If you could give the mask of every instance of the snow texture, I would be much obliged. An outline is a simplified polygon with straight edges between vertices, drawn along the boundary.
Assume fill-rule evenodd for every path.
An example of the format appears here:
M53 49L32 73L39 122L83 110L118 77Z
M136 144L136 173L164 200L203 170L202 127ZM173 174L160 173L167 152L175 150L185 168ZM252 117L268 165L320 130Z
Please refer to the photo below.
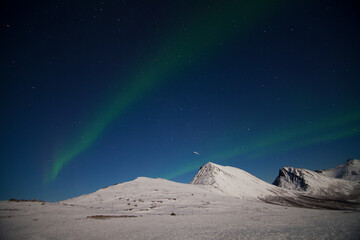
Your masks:
M321 173L324 175L329 177L352 181L360 183L360 161L356 159L348 159L346 163L327 170L316 170L316 172Z
M360 233L358 226L360 219L360 212L353 208L349 210L339 210L309 209L314 207L323 208L334 207L338 209L348 209L337 202L326 202L322 199L310 197L298 191L290 190L271 185L240 169L209 163L203 166L190 184L177 183L163 179L156 179L140 177L132 181L114 185L99 190L95 192L56 203L23 201L8 201L0 202L0 239L91 239L235 239L359 239ZM290 206L306 206L311 208L299 208Z
M271 195L272 196L286 193L286 191L263 181L247 172L240 169L228 166L223 166L209 162L201 167L199 171L191 182L191 184L196 185L209 185L228 195L246 199L253 198L259 198Z
M311 196L337 200L347 200L360 201L360 185L356 178L358 174L351 175L352 172L358 173L360 164L358 160L349 160L344 164L328 170L316 171L312 171L307 169L288 167L280 168L279 175L275 180L273 184L280 187L297 191L301 191Z

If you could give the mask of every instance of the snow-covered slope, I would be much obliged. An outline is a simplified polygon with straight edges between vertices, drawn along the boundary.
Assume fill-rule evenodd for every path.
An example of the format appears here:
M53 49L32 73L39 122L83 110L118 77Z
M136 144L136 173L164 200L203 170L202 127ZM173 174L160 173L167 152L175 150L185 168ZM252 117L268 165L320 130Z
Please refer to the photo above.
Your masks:
M310 196L321 197L329 199L348 200L360 200L360 186L358 182L349 181L341 179L330 177L322 173L315 172L307 169L289 167L285 167L280 170L278 176L273 183L275 185L284 188L303 192Z
M348 159L345 164L340 165L330 169L324 170L316 170L316 172L321 173L324 175L329 177L342 179L352 181L360 182L360 160L354 159Z
M141 177L129 182L122 183L104 188L92 193L56 203L23 201L0 201L0 239L72 239L76 240L89 239L125 239L129 240L148 239L240 239L326 239L359 239L360 231L358 227L360 219L360 211L351 211L358 208L357 204L341 201L336 201L308 196L302 191L293 191L270 185L239 169L208 163L197 174L191 184L183 184L161 179L156 179ZM340 209L349 211L335 211L293 208L288 206L329 209Z
M139 214L144 215L165 214L169 214L173 211L185 213L191 209L191 212L202 211L201 209L208 209L212 211L224 211L226 208L229 212L241 200L262 201L281 205L314 208L351 209L358 207L350 205L332 201L336 198L330 198L330 202L325 202L318 198L304 196L304 192L290 190L269 184L242 170L233 167L223 166L212 163L206 163L199 171L190 184L179 183L163 179L156 179L140 177L132 181L118 184L104 188L92 193L63 201L61 202L64 204L83 207L89 209L103 209L104 212L112 213L115 208L118 214ZM314 180L307 176L318 175L326 179L330 178L317 173L310 171L305 178L306 182L313 186L318 186L310 181L317 182L318 176ZM321 190L330 188L334 192L346 189L342 184L341 188L333 187L333 181L326 185L321 185ZM336 179L332 179L339 182L350 182L344 180ZM349 191L352 189L353 185L349 185ZM310 170L303 170L302 173Z
M138 177L136 180L118 184L104 188L92 193L63 201L61 203L77 206L81 206L88 208L102 209L107 213L127 214L156 215L160 214L169 215L173 210L177 214L181 214L188 213L188 211L195 212L209 208L213 211L221 211L225 208L231 208L232 204L239 200L234 198L230 198L216 189L210 186L201 186L179 183L163 179L156 179L144 177Z
M163 192L160 199L154 199L148 203L148 199L141 198L144 204L154 204L150 210L139 212L127 210L140 202L138 197L144 193L134 191L136 198L117 200L113 204L103 205L96 205L96 201L89 205L69 204L65 202L59 202L55 203L0 201L0 239L13 240L25 239L34 240L46 239L57 240L82 240L115 239L138 240L143 239L172 240L205 239L209 240L226 239L259 239L263 240L294 239L314 239L318 240L333 239L358 240L360 235L360 211L336 211L287 207L265 203L258 201L241 199L219 194L217 200L211 197L215 195L185 195L174 200L165 199L167 193ZM148 193L162 192L164 189L155 190L158 185L148 186ZM125 192L119 192L123 197L128 194ZM124 203L119 205L114 204L118 201ZM157 181L148 181L157 185Z
M252 175L249 173L237 168L227 166L223 166L209 162L201 167L199 171L191 182L191 184L196 185L209 185L214 187L220 191L228 195L237 197L242 198L261 198L267 196L281 195L289 192L285 190L265 182Z
M227 167L211 163L206 163L199 171L190 184L184 184L162 179L156 179L140 177L132 181L118 184L104 188L92 193L63 201L63 203L79 206L83 206L108 209L111 208L121 209L130 213L138 213L145 214L162 213L169 212L176 204L176 208L191 208L196 209L203 208L209 203L213 204L220 202L227 203L227 208L231 207L232 203L239 201L239 198L244 199L249 199L258 201L270 196L277 197L296 197L291 191L269 184L242 170L232 167ZM222 204L215 209L224 209Z

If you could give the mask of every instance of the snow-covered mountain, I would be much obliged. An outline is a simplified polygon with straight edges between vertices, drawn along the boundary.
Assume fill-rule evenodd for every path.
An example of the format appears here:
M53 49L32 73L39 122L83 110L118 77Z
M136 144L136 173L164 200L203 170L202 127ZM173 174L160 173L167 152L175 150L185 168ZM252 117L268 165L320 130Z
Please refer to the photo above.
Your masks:
M198 186L174 182L164 179L156 179L144 177L139 177L134 180L103 188L95 192L63 201L62 203L80 206L103 209L117 209L117 213L130 214L139 214L143 215L162 214L169 214L173 211L180 212L189 209L194 209L194 211L208 207L207 202L217 202L227 196L217 190L209 186ZM182 209L181 211L177 209Z
M301 195L287 196L268 196L260 200L255 198L249 199L238 198L224 193L212 185L203 185L183 184L161 179L140 177L132 181L123 183L104 188L92 193L64 201L52 203L46 202L18 201L0 201L0 239L52 239L56 240L69 239L75 240L120 239L134 240L145 239L291 239L359 239L360 231L358 227L360 219L360 211L328 211L323 208L354 210L354 207L331 202L325 202L321 199L305 198ZM253 178L241 173L245 181L239 184L249 183L248 180ZM321 208L324 210L312 209L301 209L288 206L315 208ZM220 179L216 175L215 182L204 181L203 183L214 183ZM240 172L235 169L232 175ZM253 187L258 188L256 183Z
M348 159L345 164L340 165L330 169L324 170L316 170L316 172L321 173L326 176L334 178L337 178L345 180L360 182L360 160L354 159Z
M208 163L199 170L191 184L176 183L168 180L139 177L134 180L103 188L95 192L56 203L27 201L0 201L0 239L73 239L77 240L88 239L127 239L131 240L144 239L238 239L239 235L243 239L292 239L296 238L307 239L359 239L360 231L358 227L360 218L360 209L357 203L309 195L306 191L289 190L269 184L240 169ZM300 172L305 176L305 184L315 185L306 180L312 179L318 186L324 178L330 178L319 173L306 170ZM323 209L340 209L349 211L329 211ZM294 206L312 208L308 209L293 208ZM352 182L333 178L333 180L343 182Z
M143 177L139 177L135 180L110 186L89 194L84 195L63 201L63 203L76 205L98 207L105 208L111 206L115 208L121 208L132 213L150 214L156 212L170 212L169 208L176 204L177 208L203 208L205 202L213 204L219 202L227 202L227 206L231 206L233 202L239 201L239 198L259 201L268 196L280 196L289 195L291 191L269 184L242 170L232 167L227 167L212 163L206 163L198 172L190 184L179 183L163 179L156 179Z
M342 200L360 200L360 184L356 181L349 181L343 179L355 179L355 177L351 178L348 173L354 172L358 165L359 160L352 160L344 164L328 170L318 171L313 171L301 168L285 167L280 170L278 176L273 183L275 185L283 188L302 192L308 196L322 197L322 198Z
M329 201L317 198L324 195L309 196L305 190L301 191L294 191L301 189L288 187L291 190L267 183L248 173L240 169L227 166L223 166L209 162L202 166L190 184L179 183L163 179L156 179L140 177L132 181L118 184L104 188L92 193L63 201L63 203L87 208L106 209L117 209L123 213L142 214L163 214L171 212L174 208L178 212L187 209L193 209L190 211L211 207L213 211L228 209L238 204L240 200L260 201L280 205L316 208L349 209L358 208L342 201L350 198L337 198L337 196L344 197L344 189L346 189L345 193L353 191L355 182L350 182L349 187L342 184L349 182L345 180L330 178L321 174L307 170L297 171L291 168L284 172L284 176L293 179L296 174L301 175L304 179L305 184L298 184L298 186L306 186L310 185L315 187L311 188L314 192L325 191L330 191L333 195L326 194ZM286 181L281 181L291 186L294 186ZM287 174L292 171L296 173ZM338 182L343 183L338 186ZM297 181L288 181L292 183ZM340 196L337 192L341 192Z
M191 185L202 186L209 186L227 195L242 199L247 199L260 200L269 203L290 206L313 208L346 209L358 208L358 204L346 201L349 200L358 200L358 185L354 182L338 179L328 177L312 171L304 169L297 169L288 167L280 170L280 175L279 180L281 184L277 186L267 183L248 173L240 169L228 166L223 166L209 162L201 167L199 171L191 182Z
M190 184L197 185L209 185L228 195L237 197L242 198L259 198L267 196L281 195L287 193L287 191L263 181L247 172L240 169L228 166L223 166L209 162L201 167L199 171L193 179Z

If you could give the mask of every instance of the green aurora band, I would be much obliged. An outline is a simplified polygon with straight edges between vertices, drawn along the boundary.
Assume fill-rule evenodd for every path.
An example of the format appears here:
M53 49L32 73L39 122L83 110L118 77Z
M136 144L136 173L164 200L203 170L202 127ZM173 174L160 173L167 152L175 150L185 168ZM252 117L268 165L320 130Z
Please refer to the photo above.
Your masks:
M256 158L275 153L288 151L302 147L320 143L327 142L359 134L360 132L360 111L356 110L337 117L333 116L326 119L320 119L306 126L288 126L278 131L274 131L255 138L246 143L238 143L238 147L242 145L244 147L229 149L206 158L203 160L196 160L190 161L187 165L168 175L163 177L167 179L172 179L198 169L199 167L207 162L215 162L217 163L226 162L236 157L239 157L245 155L249 158Z
M105 104L103 108L85 129L63 150L56 155L49 170L45 175L45 181L50 182L56 179L60 172L68 162L73 160L95 143L99 137L114 119L125 113L128 109L141 100L152 90L182 70L205 57L211 55L212 52L220 48L222 42L225 42L235 37L240 37L242 33L245 33L246 29L265 19L267 14L274 14L281 9L282 1L253 0L245 3L242 1L227 1L210 9L203 9L188 19L187 26L189 26L185 32L181 27L181 31L170 34L168 39L157 48L150 52L148 61L136 68L136 74L130 79L130 83L125 89L127 90L115 94L115 98Z

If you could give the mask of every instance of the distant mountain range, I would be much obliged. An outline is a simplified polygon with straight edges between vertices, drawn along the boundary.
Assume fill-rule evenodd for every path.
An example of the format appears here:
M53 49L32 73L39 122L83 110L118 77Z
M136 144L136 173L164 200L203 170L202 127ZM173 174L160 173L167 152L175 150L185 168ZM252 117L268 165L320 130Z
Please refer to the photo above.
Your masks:
M110 206L128 206L130 211L144 212L164 209L175 204L188 208L192 206L198 208L206 203L222 201L227 202L233 202L237 199L248 199L256 201L261 201L273 204L291 206L313 208L340 209L360 209L360 186L359 182L360 162L354 159L348 161L344 164L331 169L314 171L299 168L287 167L280 169L279 174L272 185L263 181L247 172L237 168L215 164L210 162L202 166L189 185L166 180L141 177L129 182L119 184L101 189L93 193L63 201L66 204L72 204L84 206L99 207L103 205Z
M275 185L287 189L299 191L313 196L327 198L343 200L360 200L360 160L350 159L346 163L327 170L319 170L313 171L301 168L285 167L280 170L278 176L273 183Z
M355 159L350 159L346 161L346 163L327 170L317 170L315 171L329 177L335 178L352 181L360 183L360 161Z

